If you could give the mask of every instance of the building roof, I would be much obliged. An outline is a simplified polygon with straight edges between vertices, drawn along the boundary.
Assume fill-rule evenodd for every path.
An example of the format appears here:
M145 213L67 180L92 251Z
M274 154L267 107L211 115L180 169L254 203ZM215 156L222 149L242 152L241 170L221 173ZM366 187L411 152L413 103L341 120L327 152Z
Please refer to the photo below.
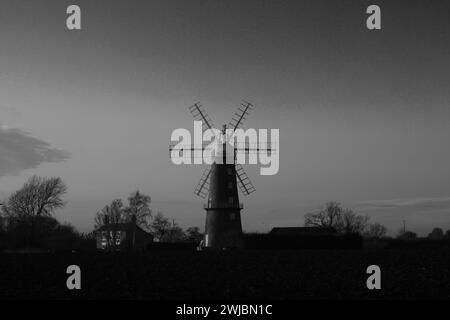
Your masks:
M326 235L335 234L336 230L333 228L311 227L276 227L271 230L269 234L274 235L286 236L313 235Z

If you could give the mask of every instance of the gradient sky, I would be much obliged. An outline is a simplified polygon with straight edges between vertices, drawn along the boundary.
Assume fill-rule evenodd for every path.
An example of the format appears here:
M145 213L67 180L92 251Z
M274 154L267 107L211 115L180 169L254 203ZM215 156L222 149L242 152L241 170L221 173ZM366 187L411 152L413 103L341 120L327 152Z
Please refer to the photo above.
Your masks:
M259 176L259 166L244 166L257 191L244 199L243 229L264 231L276 226L303 226L303 215L330 200L336 200L360 213L370 215L371 221L385 224L394 235L406 219L408 228L423 235L436 226L450 230L450 3L446 1L198 1L120 1L2 0L0 4L0 199L20 187L30 175L61 176L68 185L67 206L55 214L58 219L72 223L82 231L92 230L95 213L115 198L124 198L136 188L152 197L152 208L179 222L183 227L204 225L203 200L195 197L193 192L204 166L174 166L168 158L168 146L172 129L194 127L188 106L199 100L217 125L228 122L242 98L252 101L256 106L244 127L280 129L280 172L275 176ZM82 31L68 31L65 26L66 7L77 3L82 9ZM382 31L370 31L365 28L366 7L377 3L382 9Z

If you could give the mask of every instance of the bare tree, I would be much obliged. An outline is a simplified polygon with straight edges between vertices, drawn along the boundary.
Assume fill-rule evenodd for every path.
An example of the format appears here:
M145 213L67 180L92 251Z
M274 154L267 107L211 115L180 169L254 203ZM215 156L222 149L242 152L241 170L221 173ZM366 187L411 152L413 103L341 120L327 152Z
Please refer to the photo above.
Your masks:
M333 228L338 229L341 217L342 212L343 210L338 202L332 202L327 203L325 207L317 212L313 213L309 213L305 215L305 226L327 228Z
M97 229L105 225L112 224L116 224L126 222L126 220L123 211L124 211L123 207L123 203L121 199L116 199L111 202L111 205L107 205L96 214L95 221L95 228Z
M362 234L366 229L368 224L369 218L368 216L364 216L356 214L350 209L345 209L342 213L338 223L337 224L337 228L341 233L348 234Z
M155 237L158 241L163 241L164 237L169 231L171 227L171 226L168 219L160 212L158 212L154 218L151 224L151 228Z
M32 176L23 186L22 188L12 194L8 199L5 205L3 205L2 210L8 218L19 219L28 217L45 216L51 216L56 209L61 208L66 204L61 197L67 192L67 187L64 183L61 178L57 177L48 178L36 176Z
M177 242L182 241L186 239L186 235L181 227L179 226L175 223L173 223L173 224L167 231L162 238L162 242Z
M378 239L381 238L386 235L387 231L387 229L385 226L378 223L372 223L374 224L369 224L367 230L364 235L365 237L370 238Z
M152 214L150 207L151 200L150 196L140 193L138 190L130 194L128 198L128 206L124 209L125 219L132 222L132 217L136 217L136 224L147 229L151 226L149 222Z
M67 188L62 179L58 177L46 178L47 177L32 176L22 187L11 195L2 207L2 211L8 222L8 230L14 230L14 237L24 239L26 246L34 246L47 235L53 229L45 227L50 220L56 220L51 217L56 209L61 208L66 204L61 197L67 192ZM58 222L50 222L53 224Z
M196 227L191 227L187 228L186 232L186 236L189 240L197 242L199 242L203 239L203 235L200 231L198 227L194 226Z
M369 219L369 217L356 214L350 209L343 209L338 202L328 202L324 208L314 213L309 213L305 215L305 226L325 228L333 228L338 232L344 234L360 234L364 232L367 226Z
M106 239L106 245L109 250L114 250L117 246L117 240L119 236L117 224L127 222L124 215L124 211L123 204L121 199L116 199L111 202L111 205L107 205L96 214L95 221L95 228L98 229L103 226L110 226L102 231L102 236L105 241Z

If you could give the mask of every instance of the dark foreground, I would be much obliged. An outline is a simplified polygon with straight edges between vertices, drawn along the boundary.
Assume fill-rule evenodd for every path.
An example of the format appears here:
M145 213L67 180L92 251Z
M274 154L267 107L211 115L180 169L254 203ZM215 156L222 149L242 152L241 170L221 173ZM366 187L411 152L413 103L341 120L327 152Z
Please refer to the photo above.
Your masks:
M232 300L245 299L321 299L325 298L370 299L450 298L450 250L446 248L423 248L419 249L362 250L334 251L325 250L279 251L240 251L216 253L212 252L156 252L134 253L110 253L0 254L0 299L106 299L180 299L184 300L201 299ZM66 267L74 264L80 266L82 274L82 289L70 291L66 288ZM381 285L383 289L369 291L366 287L366 267L373 264L380 266L382 275Z

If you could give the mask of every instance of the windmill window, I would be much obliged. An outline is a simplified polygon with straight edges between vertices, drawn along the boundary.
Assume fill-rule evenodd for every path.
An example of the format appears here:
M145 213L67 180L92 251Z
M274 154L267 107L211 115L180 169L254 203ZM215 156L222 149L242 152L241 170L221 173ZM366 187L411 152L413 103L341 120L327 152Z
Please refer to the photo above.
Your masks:
M228 202L231 204L233 204L233 199L234 201L233 197L229 197Z
M228 188L231 189L233 188L233 183L234 182L230 181L228 183Z
M232 169L231 168L227 168L227 173L228 175L232 175Z
M236 217L235 213L231 213L230 216L230 220L235 220L236 218Z

